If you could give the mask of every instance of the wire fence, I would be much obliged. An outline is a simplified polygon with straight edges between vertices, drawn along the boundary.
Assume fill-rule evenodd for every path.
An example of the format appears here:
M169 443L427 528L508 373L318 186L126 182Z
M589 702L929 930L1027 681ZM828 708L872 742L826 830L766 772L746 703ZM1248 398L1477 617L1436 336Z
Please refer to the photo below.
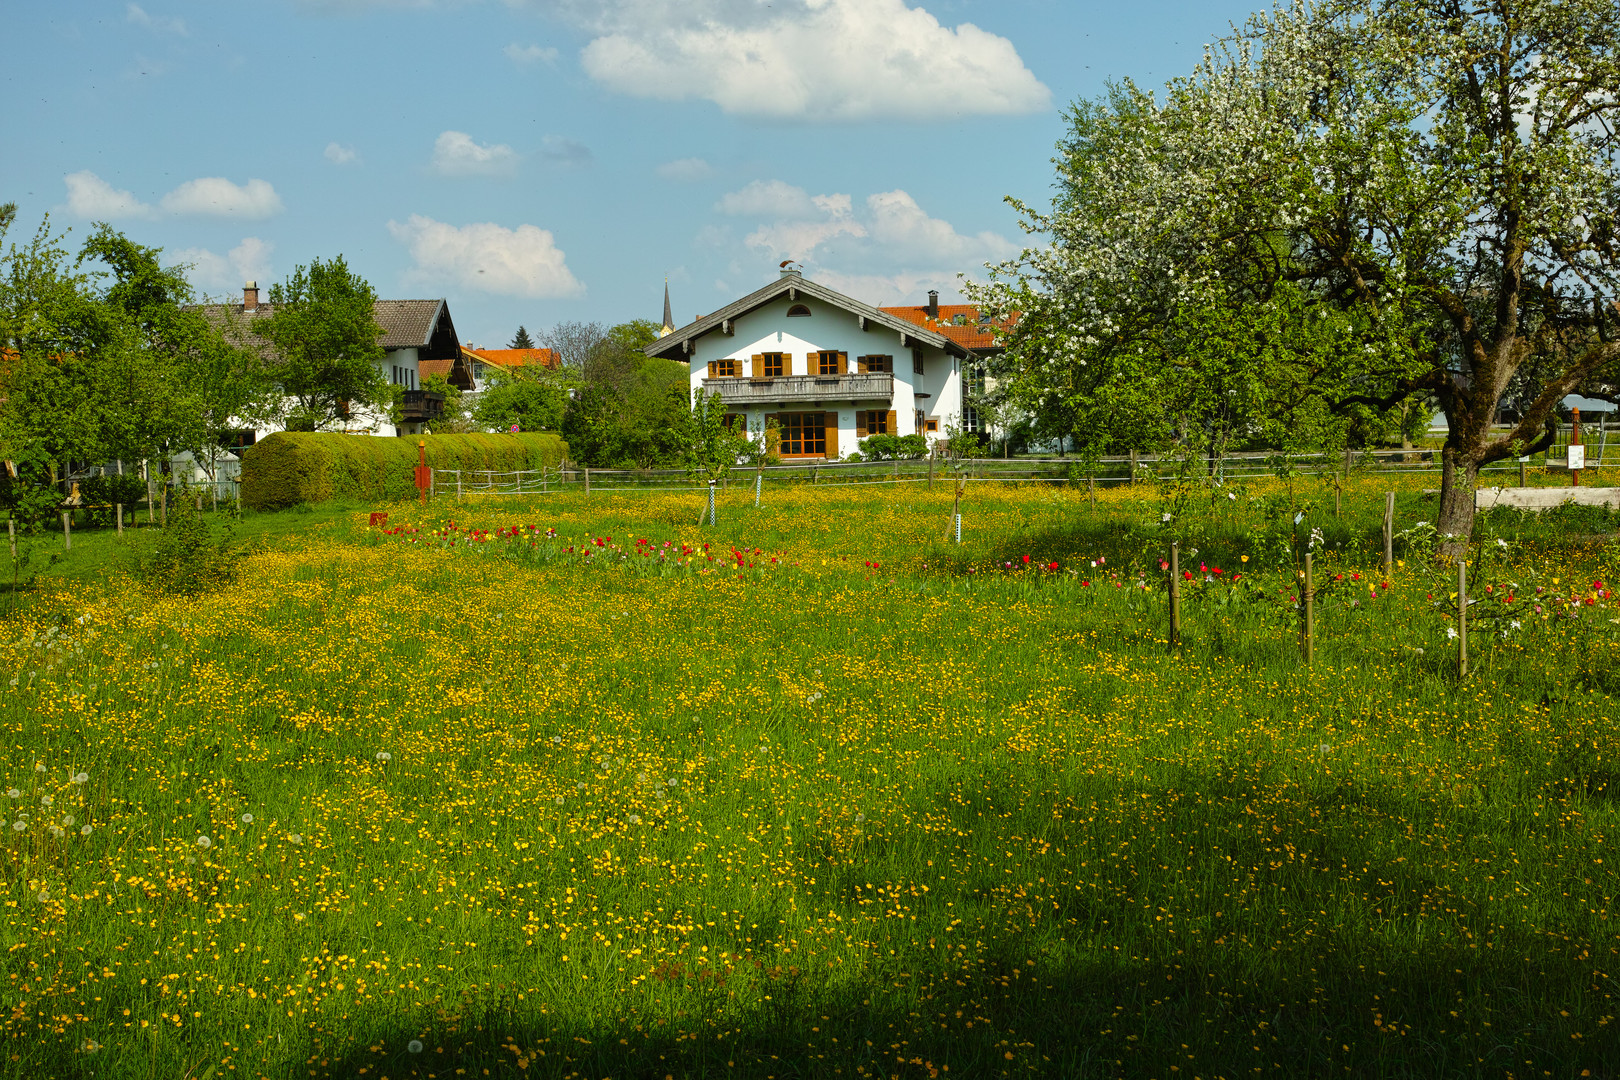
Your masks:
M722 490L788 483L821 486L890 486L942 482L1067 484L1103 487L1152 482L1174 475L1183 467L1183 459L1151 454L1108 456L1089 464L1074 457L928 458L872 462L790 461L762 467L737 466L717 486ZM708 480L682 469L605 469L566 464L553 469L514 471L431 469L430 495L463 501L483 497L546 495L563 492L612 493L693 492L706 488ZM1201 471L1220 480L1269 477L1288 471L1326 476L1359 474L1416 475L1432 474L1438 479L1442 466L1438 449L1412 449L1283 455L1275 452L1234 453L1200 460ZM1505 486L1526 482L1528 469L1564 469L1564 448L1556 447L1534 458L1506 459L1481 469L1481 486ZM1588 469L1604 466L1603 445L1589 446Z

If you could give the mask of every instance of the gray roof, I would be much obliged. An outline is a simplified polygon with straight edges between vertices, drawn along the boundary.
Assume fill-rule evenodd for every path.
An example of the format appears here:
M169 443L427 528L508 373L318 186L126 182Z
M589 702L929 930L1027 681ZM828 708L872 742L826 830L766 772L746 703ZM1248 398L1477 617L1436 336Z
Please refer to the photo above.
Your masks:
M751 294L660 339L645 348L646 355L686 360L690 345L706 333L722 330L725 323L789 294L816 299L848 311L866 322L903 334L908 339L935 347L962 358L970 358L975 355L972 350L941 334L851 298L793 272L784 274L775 281Z
M385 332L379 341L384 349L421 348L429 343L447 302L442 299L378 300L374 302L374 319ZM223 327L234 323L244 331L253 321L273 314L274 305L262 301L253 311L245 310L243 303L195 305L210 321ZM264 344L244 336L237 344Z

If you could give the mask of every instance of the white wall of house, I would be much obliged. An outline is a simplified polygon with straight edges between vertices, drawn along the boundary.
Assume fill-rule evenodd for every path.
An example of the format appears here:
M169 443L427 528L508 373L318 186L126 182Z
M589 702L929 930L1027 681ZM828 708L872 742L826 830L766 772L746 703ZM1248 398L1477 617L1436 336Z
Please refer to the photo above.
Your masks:
M390 350L374 365L384 380L407 390L420 389L419 365L419 349L408 347ZM347 423L329 430L373 435L381 437L420 434L421 423L393 424L386 415L364 407L355 407ZM285 429L279 426L255 428L255 441Z
M900 332L869 320L864 331L854 313L803 295L796 302L783 297L735 319L731 336L716 332L706 333L692 344L690 386L694 397L699 389L715 390L725 379L709 377L709 363L716 360L739 360L742 382L755 374L750 361L755 354L779 352L791 357L790 376L813 375L808 359L825 350L847 353L849 374L856 373L858 356L887 355L893 359L893 396L863 399L829 398L816 403L791 401L729 408L748 415L750 432L763 432L767 414L817 411L838 414L838 452L841 457L857 450L858 410L894 411L897 435L926 434L930 439L943 438L947 428L961 423L960 362L938 347L920 346L908 335L902 348ZM798 304L810 308L811 315L789 317L787 311ZM921 355L923 373L914 372L914 349ZM937 432L926 432L929 419L937 421ZM920 431L915 410L922 409L924 422Z

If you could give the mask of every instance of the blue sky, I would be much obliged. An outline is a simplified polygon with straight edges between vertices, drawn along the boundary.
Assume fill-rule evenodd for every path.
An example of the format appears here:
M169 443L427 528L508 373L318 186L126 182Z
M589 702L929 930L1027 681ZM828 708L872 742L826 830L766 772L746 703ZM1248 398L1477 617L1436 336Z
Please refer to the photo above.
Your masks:
M666 274L680 324L768 281L781 258L801 259L808 275L871 303L922 303L929 287L955 297L957 277L1016 250L1023 240L1003 195L1045 200L1064 106L1126 76L1148 87L1190 71L1206 43L1246 16L1254 0L1138 0L1134 3L1038 0L327 0L0 3L8 55L0 75L0 198L21 204L10 241L24 240L45 214L77 235L101 219L193 266L192 282L207 295L239 294L242 279L281 280L297 264L341 254L386 297L446 296L464 342L503 345L518 325L659 316Z

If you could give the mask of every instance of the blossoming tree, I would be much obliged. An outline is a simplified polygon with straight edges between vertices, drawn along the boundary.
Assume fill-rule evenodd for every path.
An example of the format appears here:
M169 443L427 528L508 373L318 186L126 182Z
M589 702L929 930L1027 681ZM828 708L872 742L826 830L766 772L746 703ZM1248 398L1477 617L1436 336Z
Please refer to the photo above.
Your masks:
M1058 195L1047 212L1013 200L1038 243L999 267L974 296L996 318L1018 309L997 374L1013 400L1063 400L1103 431L1157 410L1164 435L1184 440L1221 431L1277 432L1329 441L1355 413L1376 416L1418 400L1435 402L1448 420L1438 525L1448 555L1462 550L1473 527L1475 486L1483 464L1550 446L1557 405L1572 391L1609 392L1619 383L1620 177L1615 161L1620 114L1620 6L1608 0L1327 0L1264 13L1208 49L1200 67L1156 97L1125 82L1102 101L1077 104L1058 161ZM1492 427L1508 402L1517 416L1505 434Z

